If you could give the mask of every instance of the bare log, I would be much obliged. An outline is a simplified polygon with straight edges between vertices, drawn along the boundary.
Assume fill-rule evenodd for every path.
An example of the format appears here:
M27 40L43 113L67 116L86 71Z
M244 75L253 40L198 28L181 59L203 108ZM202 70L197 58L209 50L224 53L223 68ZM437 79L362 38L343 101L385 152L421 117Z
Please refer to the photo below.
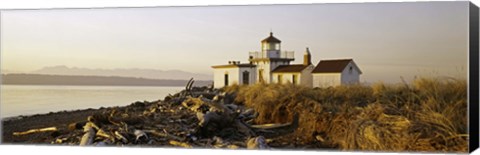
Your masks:
M167 139L172 139L177 141L181 141L184 139L177 136L173 135L172 135L166 132L167 131L161 132L160 132L156 130L145 130L145 132L149 133L155 136L169 138Z
M232 145L228 145L227 148L230 149L239 149L240 147L236 145L230 144Z
M187 86L187 90L191 92L189 93L191 93L194 81L196 81L192 78L191 77L190 81Z
M194 82L193 78L191 78L187 83L185 88L185 92L183 93L181 97L184 98L188 95L192 95L191 89Z
M192 148L192 146L190 144L186 143L173 140L171 140L170 139L169 144L176 146L178 146L186 148Z
M254 109L250 108L251 109L244 110L244 111L240 113L239 118L240 116L240 119L244 120L244 121L253 119L257 117L258 115L257 111L256 113Z
M138 141L147 140L150 138L148 136L144 131L140 130L136 130L135 129L134 134L136 137L136 139L135 139L138 143Z
M82 129L83 127L86 123L86 121L81 121L83 122L76 122L69 124L67 128L69 129L67 130L73 131L78 129Z
M271 148L266 144L266 141L264 137L263 136L259 136L257 137L256 137L248 139L247 144L247 149L267 149Z
M290 121L289 123L279 124L266 124L256 125L252 125L249 127L256 129L273 129L286 127L292 125L292 124Z
M293 120L293 122L290 122L282 124L268 124L254 125L250 125L250 128L257 129L264 129L271 130L283 128L288 128L293 127L298 125L298 121L299 117L298 114L295 114Z
M115 138L103 130L102 129L98 129L97 134L96 132L96 136L103 137L109 140L114 141Z
M208 106L199 98L190 98L186 99L183 103L182 101L182 105L186 108L190 109L190 110L195 112L202 111L202 106Z
M215 112L208 111L207 113L202 115L202 113L197 112L197 117L199 120L199 125L203 127L204 127L210 123L211 122L218 122L224 120L222 119L226 119L221 115L220 115Z
M217 102L211 102L213 101L205 98L200 98L203 102L205 104L209 106L210 106L210 111L216 111L223 112L227 114L231 114L234 112L228 108L223 104L221 104Z
M21 132L13 132L13 135L16 136L25 135L34 133L43 132L57 131L58 129L55 127L49 127L45 128L37 129L32 129L27 131Z
M80 147L81 146L91 145L93 143L95 136L96 133L95 132L94 128L92 124L93 124L92 122L88 122L84 127L84 134L81 139L80 143Z
M246 125L241 121L237 119L235 120L235 124L234 124L237 128L239 132L248 137L257 135L254 133L256 132L254 132Z
M128 139L120 133L118 131L114 131L116 132L114 133L117 139L121 140L124 144L128 143Z

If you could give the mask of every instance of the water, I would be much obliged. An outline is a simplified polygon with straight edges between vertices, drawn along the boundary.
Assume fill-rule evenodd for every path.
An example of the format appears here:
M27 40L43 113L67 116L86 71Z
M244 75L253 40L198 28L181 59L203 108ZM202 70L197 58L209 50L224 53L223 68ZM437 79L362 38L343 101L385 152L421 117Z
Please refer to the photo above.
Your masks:
M125 86L46 86L24 85L1 85L0 98L0 117L2 118L23 115L28 115L70 110L105 107L120 106L128 105L136 101L154 101L159 99L163 99L166 95L176 93L182 90L184 87L159 87Z

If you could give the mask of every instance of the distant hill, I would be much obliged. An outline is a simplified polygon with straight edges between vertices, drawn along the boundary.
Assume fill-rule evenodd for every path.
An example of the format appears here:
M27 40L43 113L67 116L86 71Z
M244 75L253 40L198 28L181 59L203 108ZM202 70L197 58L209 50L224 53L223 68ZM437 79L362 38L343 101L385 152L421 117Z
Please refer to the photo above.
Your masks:
M30 74L2 74L2 84L27 85L87 85L110 86L185 86L188 80L170 80L152 79L129 77L107 76L83 76L61 75L52 75ZM194 86L204 86L211 85L212 81L199 80L195 80Z
M1 75L2 74L6 74L15 73L15 71L7 70L0 70Z
M130 77L134 77L152 79L173 79L188 80L192 77L197 80L213 80L213 75L202 74L194 73L178 70L166 70L144 69L139 69L135 68L129 69L96 69L82 68L62 66L53 66L51 67L47 67L28 73L35 74L60 75L67 75L90 76L109 76Z

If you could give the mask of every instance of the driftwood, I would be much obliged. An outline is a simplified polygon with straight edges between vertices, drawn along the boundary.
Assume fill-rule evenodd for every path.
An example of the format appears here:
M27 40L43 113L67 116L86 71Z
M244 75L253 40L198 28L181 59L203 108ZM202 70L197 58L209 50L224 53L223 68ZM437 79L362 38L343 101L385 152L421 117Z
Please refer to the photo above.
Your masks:
M82 129L83 127L86 123L86 121L82 121L84 122L80 122L70 123L67 128L69 129L67 130L74 131L72 130Z
M103 130L102 129L98 129L97 133L96 131L96 136L101 137L103 137L109 140L114 141L115 138Z
M233 124L237 127L238 131L247 137L254 136L256 135L254 131L252 131L249 127L239 120L237 120L239 119L235 120L235 124Z
M88 122L84 127L84 135L82 137L80 142L80 146L92 145L91 144L93 143L95 136L96 133L94 129L94 124L90 122Z
M181 138L177 136L169 134L169 133L164 130L164 132L160 132L155 130L145 130L145 132L151 134L155 136L169 138L167 139L172 139L177 141L181 141L185 139L183 138Z
M184 92L182 96L183 98L189 95L191 96L193 95L192 92L192 88L194 81L192 77L187 83L185 89L185 94Z
M289 123L279 124L268 124L254 125L250 125L251 128L258 129L274 129L286 127L291 126L292 124L290 121Z
M267 149L271 148L267 145L265 138L263 136L260 136L256 137L248 139L247 144L247 149Z
M192 148L192 146L190 144L186 143L173 140L171 140L170 139L169 144L176 146L178 146L186 148Z
M129 142L127 138L119 132L117 131L114 132L116 138L120 140L125 144Z
M85 121L75 122L68 125L69 131L68 135L63 135L56 139L56 143L79 143L74 139L81 139L80 145L102 146L109 145L130 145L135 144L158 145L168 145L187 148L197 147L232 149L244 148L255 149L264 149L269 148L267 138L277 137L292 131L291 129L298 123L298 118L294 118L292 122L281 124L268 124L252 125L252 123L246 123L254 120L259 114L253 109L247 109L241 104L235 104L234 101L236 94L231 94L223 93L219 90L205 88L193 87L194 80L190 79L184 90L179 93L165 97L165 101L143 102L135 102L126 107L108 108L101 112L91 115ZM78 135L78 129L83 128L83 132L80 137L71 138ZM271 142L272 146L277 146L278 142Z
M233 113L233 111L229 109L226 105L218 103L219 102L212 102L211 100L204 98L200 97L201 101L203 101L203 103L209 106L210 106L210 111L217 111L222 112L229 115Z
M239 146L232 143L224 140L220 137L215 136L211 139L213 139L213 144L214 142L213 147L216 148L224 148L233 149L237 149L241 148Z
M134 134L136 137L136 139L134 139L138 142L139 141L145 140L145 141L149 139L148 135L143 131L141 130L136 130L135 129Z
M228 120L225 119L228 119L224 117L224 115L219 114L215 112L208 111L208 112L204 114L202 113L198 113L197 111L197 117L199 120L199 126L204 127L208 125L210 123L218 123L222 124L227 123Z
M251 128L258 129L270 129L270 130L274 129L285 128L294 127L298 125L299 114L295 114L293 120L293 122L290 122L282 124L268 124L254 125L250 125Z
M252 109L247 109L240 113L238 117L243 121L245 121L247 123L253 122L253 119L257 117L258 117L259 114Z
M13 135L16 136L25 135L34 133L45 132L51 132L59 130L55 127L48 127L46 128L36 129L32 129L27 131L21 132L13 132Z

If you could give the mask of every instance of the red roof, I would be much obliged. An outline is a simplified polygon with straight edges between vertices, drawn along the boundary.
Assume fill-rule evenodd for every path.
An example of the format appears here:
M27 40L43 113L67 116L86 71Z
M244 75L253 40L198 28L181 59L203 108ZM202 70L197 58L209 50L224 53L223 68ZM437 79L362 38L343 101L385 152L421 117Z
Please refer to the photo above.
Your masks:
M312 72L313 73L338 73L343 71L351 61L354 61L351 59L339 59L337 60L321 60Z
M304 70L307 66L302 64L297 64L295 65L281 65L276 68L271 72L274 73L278 73L295 72L300 72Z
M282 42L278 39L274 37L273 38L273 34L274 33L270 32L270 36L266 38L261 41L263 44L263 42L274 43L280 43Z

